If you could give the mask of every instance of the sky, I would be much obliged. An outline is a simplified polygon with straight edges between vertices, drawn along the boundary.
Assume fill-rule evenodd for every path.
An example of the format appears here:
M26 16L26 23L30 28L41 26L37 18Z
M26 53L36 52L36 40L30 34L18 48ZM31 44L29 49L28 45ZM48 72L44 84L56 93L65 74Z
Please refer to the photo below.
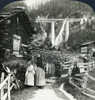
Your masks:
M29 7L30 3L29 1L32 1L32 3L41 3L42 1L46 2L44 1L49 1L47 0L0 0L0 11L1 11L3 7L9 3L16 1L27 1L27 4ZM76 1L80 1L86 3L92 7L95 12L95 0L73 0Z
M0 0L0 12L3 8L3 7L9 3L16 1L21 1L19 0Z
M44 4L49 1L51 0L31 0L33 1L29 0L22 0L25 1L26 6L29 6L27 7L28 9L35 8L35 9L39 6L37 5ZM32 6L31 7L31 5L32 5Z

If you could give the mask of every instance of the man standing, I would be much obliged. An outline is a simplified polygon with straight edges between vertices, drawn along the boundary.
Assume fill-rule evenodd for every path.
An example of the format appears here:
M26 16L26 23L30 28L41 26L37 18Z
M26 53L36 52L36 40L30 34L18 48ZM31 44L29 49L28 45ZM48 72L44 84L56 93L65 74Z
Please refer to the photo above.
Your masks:
M74 62L74 63L71 75L74 79L74 83L78 86L81 87L80 81L77 79L81 79L81 76L78 74L80 74L80 70L78 66L77 67L77 62Z
M80 74L80 70L78 66L77 67L77 62L74 62L73 68L72 71L72 76L75 77L79 77L77 76L76 75L76 74Z

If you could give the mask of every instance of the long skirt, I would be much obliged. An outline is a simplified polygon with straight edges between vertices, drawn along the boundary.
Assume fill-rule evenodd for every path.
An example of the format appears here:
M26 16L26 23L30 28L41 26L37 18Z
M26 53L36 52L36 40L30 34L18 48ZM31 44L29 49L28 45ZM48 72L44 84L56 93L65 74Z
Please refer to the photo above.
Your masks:
M28 72L28 73L25 77L25 85L34 86L34 74L32 72Z
M45 77L45 73L43 69L38 67L36 71L36 86L45 86L46 84Z

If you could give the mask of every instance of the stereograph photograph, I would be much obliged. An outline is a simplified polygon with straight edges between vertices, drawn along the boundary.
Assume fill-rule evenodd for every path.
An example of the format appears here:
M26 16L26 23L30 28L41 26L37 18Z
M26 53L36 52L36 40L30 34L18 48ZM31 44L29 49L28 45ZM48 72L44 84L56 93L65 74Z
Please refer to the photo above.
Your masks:
M0 0L0 100L95 100L95 0Z

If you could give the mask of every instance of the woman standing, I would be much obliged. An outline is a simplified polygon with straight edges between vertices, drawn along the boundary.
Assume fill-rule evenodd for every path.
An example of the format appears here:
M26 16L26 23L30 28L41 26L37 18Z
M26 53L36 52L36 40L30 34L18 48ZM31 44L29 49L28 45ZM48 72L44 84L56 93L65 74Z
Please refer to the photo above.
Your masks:
M28 62L28 67L25 74L25 85L32 86L34 86L34 75L35 73L33 64L30 63L32 62Z
M37 60L37 64L36 77L36 86L41 87L45 86L46 84L45 77L45 73L43 64L41 55L38 55Z

